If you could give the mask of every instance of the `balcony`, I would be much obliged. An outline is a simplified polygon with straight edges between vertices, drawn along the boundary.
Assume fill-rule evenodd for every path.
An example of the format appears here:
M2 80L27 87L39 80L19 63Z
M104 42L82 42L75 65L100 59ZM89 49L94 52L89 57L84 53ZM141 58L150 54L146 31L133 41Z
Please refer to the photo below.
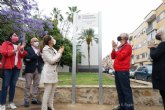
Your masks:
M144 18L146 22L149 22L147 23L154 21L152 20L156 19L156 12L157 11L153 10Z

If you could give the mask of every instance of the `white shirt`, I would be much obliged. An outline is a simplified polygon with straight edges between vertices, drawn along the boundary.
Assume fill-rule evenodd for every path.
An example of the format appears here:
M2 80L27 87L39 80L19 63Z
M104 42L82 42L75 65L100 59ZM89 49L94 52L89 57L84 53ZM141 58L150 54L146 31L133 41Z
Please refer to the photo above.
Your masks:
M38 49L33 46L32 47L33 49L36 54L38 55L38 53L39 49Z
M18 61L18 51L16 51L15 60L15 67L17 65ZM18 45L13 44L14 48L14 50L17 50L18 46Z

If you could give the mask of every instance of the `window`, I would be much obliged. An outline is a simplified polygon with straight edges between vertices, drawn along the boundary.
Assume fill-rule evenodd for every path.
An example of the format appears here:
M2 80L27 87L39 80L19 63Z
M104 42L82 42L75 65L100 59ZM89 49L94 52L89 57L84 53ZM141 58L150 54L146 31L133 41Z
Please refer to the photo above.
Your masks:
M158 16L160 16L160 20L162 20L165 16L164 12L163 12Z
M143 34L146 33L146 29L143 29Z
M145 53L143 53L142 56L142 58L145 58Z
M157 18L157 22L158 22L164 18L165 18L165 11L161 13Z

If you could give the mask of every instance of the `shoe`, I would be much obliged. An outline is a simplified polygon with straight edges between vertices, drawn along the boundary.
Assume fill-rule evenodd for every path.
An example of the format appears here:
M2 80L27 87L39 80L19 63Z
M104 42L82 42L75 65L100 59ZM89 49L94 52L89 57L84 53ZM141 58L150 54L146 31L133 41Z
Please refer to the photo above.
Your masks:
M112 109L113 110L122 110L121 106L118 106Z
M52 110L49 106L47 110Z
M30 106L28 101L25 101L24 103L24 107L29 107Z
M33 104L40 105L42 104L41 101L40 101L36 99L32 99L31 103Z
M9 108L14 109L16 109L17 108L13 102L9 104Z
M1 105L0 108L0 110L6 110L6 106L5 105Z

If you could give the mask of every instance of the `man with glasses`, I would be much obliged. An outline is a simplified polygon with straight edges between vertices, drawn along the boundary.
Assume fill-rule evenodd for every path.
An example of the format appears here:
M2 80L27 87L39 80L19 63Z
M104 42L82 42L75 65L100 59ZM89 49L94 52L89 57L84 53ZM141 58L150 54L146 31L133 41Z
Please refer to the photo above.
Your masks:
M129 37L127 33L122 33L117 39L120 43L119 47L113 40L112 43L112 47L113 49L111 54L111 58L114 59L115 78L116 87L118 95L119 104L120 104L119 106L113 109L114 110L134 110L133 103L132 91L130 85L129 73L131 58L132 53L132 49L131 45L127 43L128 37Z
M31 103L34 104L41 105L41 100L40 102L37 98L38 94L38 88L40 79L40 75L43 63L43 61L40 54L39 46L39 42L37 38L32 38L31 41L31 48L30 46L27 50L28 54L24 59L25 65L25 72L24 70L26 82L25 86L24 97L24 107L29 107L30 105L30 88L33 81L32 95L32 98Z

